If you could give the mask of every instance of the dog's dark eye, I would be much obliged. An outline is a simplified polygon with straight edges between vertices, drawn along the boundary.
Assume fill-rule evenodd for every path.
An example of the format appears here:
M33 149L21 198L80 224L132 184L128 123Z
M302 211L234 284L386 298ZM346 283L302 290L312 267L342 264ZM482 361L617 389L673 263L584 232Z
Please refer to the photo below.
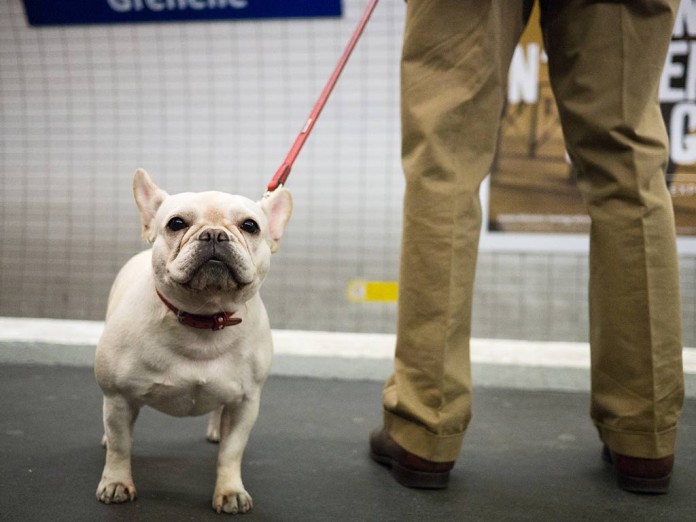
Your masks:
M241 229L246 232L252 234L256 235L255 234L259 233L260 229L259 226L256 221L255 221L251 219L246 219L240 226Z
M172 217L167 224L168 229L175 232L183 229L188 227L188 225L182 218L178 217Z

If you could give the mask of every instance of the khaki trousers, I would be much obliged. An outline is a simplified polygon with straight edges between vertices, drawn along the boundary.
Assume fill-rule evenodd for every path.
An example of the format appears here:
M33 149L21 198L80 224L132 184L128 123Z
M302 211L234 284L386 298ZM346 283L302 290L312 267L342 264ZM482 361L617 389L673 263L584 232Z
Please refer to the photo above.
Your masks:
M590 335L592 370L591 416L602 440L617 453L654 459L673 453L677 423L683 400L679 285L673 212L664 176L667 157L666 136L656 95L678 0L641 1L551 0L541 2L541 21L553 89L559 108L565 138L592 221L590 255ZM472 387L469 354L473 285L481 218L478 186L490 170L506 93L508 65L527 18L522 0L409 0L402 56L402 158L406 181L395 370L383 389L385 427L398 444L414 454L432 461L456 461L471 414Z

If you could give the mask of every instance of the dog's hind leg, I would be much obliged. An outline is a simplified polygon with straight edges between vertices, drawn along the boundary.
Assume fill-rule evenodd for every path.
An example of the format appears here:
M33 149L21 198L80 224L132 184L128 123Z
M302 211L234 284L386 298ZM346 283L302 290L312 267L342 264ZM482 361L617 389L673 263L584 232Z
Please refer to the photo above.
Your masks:
M209 442L216 443L220 442L220 421L222 413L223 408L222 406L210 413L208 423L206 437Z

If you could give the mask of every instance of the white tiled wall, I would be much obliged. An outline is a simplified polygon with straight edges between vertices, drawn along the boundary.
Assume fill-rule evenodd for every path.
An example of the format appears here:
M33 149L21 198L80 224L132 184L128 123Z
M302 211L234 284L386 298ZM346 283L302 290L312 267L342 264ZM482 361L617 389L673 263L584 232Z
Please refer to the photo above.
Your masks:
M219 189L259 198L306 119L366 5L366 0L345 0L342 19L296 20L31 28L26 24L21 0L0 0L0 315L102 319L110 283L123 261L142 248L130 186L135 167L144 167L168 191ZM395 280L397 273L403 184L399 160L398 65L405 5L400 1L381 1L327 106L294 167L288 186L295 198L295 213L263 291L275 328L393 332L396 307L392 304L354 304L346 300L346 286L351 279ZM583 254L486 254L480 257L473 331L478 336L586 340L586 262ZM696 346L695 259L684 258L685 342Z

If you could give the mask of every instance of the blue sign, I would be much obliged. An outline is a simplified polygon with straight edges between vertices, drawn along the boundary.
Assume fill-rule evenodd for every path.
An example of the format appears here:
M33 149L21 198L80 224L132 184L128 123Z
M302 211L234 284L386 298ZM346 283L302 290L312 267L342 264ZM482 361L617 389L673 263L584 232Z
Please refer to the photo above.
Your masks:
M237 19L337 17L341 15L341 0L24 0L28 21L32 26L53 25L123 23L177 21L201 21Z

